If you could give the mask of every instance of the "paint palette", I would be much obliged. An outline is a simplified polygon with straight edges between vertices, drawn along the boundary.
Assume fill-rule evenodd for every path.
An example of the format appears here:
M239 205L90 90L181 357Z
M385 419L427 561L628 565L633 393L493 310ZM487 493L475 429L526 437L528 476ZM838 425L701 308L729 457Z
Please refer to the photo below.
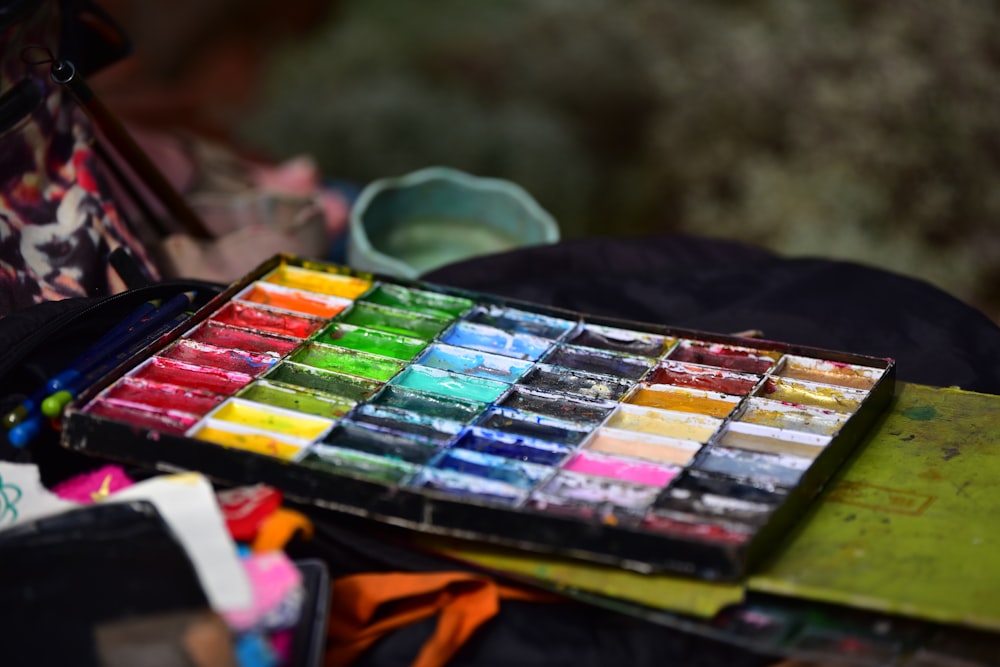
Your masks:
M62 441L68 447L133 462L199 470L225 483L271 483L298 500L418 529L591 559L645 571L664 570L717 579L736 579L773 548L891 399L895 368L891 360L603 319L434 286L358 274L344 268L279 256L270 260L194 314L189 323L86 392L68 410Z

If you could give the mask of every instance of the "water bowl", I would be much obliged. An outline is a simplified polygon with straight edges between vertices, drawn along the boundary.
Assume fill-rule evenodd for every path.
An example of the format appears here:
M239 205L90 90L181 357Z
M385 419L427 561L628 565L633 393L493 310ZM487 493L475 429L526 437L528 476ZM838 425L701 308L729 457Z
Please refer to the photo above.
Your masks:
M431 167L402 176L377 180L368 185L359 196L351 211L346 261L355 269L412 279L444 265L474 257L535 245L553 243L559 240L559 228L553 218L520 186L502 179L477 177L451 168Z

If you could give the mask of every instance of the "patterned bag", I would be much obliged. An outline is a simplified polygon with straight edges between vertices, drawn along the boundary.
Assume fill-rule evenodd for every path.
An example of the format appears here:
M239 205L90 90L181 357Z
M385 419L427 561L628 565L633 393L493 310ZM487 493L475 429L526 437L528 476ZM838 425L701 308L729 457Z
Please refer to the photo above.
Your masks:
M129 43L101 10L86 0L0 2L0 43L3 55L0 64L0 317L35 303L78 296L97 296L120 292L129 286L124 278L130 272L147 280L158 279L157 271L137 234L123 218L110 193L110 187L99 166L93 124L65 88L52 81L49 66L40 55L69 59L83 76L126 54ZM130 265L128 271L112 266L112 255Z

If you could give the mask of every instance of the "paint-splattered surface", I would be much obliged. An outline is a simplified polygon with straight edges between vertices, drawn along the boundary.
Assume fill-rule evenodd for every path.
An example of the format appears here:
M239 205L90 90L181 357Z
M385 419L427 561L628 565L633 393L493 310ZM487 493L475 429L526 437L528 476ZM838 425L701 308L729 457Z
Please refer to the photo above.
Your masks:
M608 567L465 544L435 543L453 555L489 567L654 607L703 616L713 616L725 606L741 600L745 589L905 615L935 621L1000 630L1000 458L1000 397L917 385L900 384L893 408L833 483L798 532L746 586L711 584L667 575L645 576Z
M1000 397L917 385L902 385L893 409L844 474L835 481L802 530L772 564L749 582L750 588L951 622L1000 629L1000 417Z

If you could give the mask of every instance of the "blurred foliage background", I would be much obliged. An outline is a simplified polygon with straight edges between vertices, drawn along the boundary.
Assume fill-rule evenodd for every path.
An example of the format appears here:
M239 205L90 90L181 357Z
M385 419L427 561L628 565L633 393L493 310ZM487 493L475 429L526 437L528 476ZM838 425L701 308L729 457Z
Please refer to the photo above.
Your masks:
M254 74L254 94L236 106L210 106L241 144L279 158L306 153L317 159L326 175L363 182L436 164L509 179L523 185L559 220L564 238L682 232L747 241L792 256L825 256L871 264L928 280L1000 319L1000 5L986 0L893 2L862 0L805 3L798 0L667 2L660 0L441 0L419 3L396 0L344 0L320 12L268 54ZM243 13L248 5L280 12L273 4L218 2Z

